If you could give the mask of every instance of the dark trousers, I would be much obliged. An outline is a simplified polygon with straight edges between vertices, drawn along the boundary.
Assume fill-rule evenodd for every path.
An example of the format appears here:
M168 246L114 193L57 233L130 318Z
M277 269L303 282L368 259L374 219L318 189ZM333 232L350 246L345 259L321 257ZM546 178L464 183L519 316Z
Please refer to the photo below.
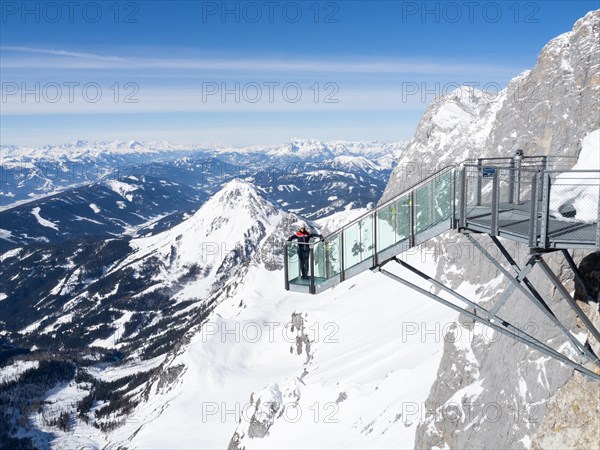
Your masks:
M301 274L302 278L307 278L309 273L309 258L310 252L308 251L299 251L298 253L300 261Z

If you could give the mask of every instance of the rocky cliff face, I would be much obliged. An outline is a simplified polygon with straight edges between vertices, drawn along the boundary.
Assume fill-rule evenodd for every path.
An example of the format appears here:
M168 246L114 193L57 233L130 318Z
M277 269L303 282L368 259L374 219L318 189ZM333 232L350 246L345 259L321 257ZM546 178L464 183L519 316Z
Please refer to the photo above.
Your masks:
M598 442L600 389L597 382L589 382L568 368L520 344L461 318L449 331L437 377L425 406L427 413L416 434L415 448L589 448L589 442ZM579 154L582 139L600 126L600 11L592 11L577 22L572 31L556 38L544 47L534 68L513 79L505 90L493 95L464 87L437 101L428 109L390 179L382 200L390 198L436 170L469 158L511 155L520 147L529 155L555 154L575 157ZM474 293L484 307L490 307L508 285L495 267L475 252L465 251L458 257L446 255L444 249L471 248L463 235L450 234L440 238L435 247L439 259L436 278L456 289L463 283L481 287ZM557 348L565 341L560 332L527 298L515 293L499 312L502 317L523 327L537 338ZM535 269L529 278L557 315L575 333L585 337L575 317L541 272ZM573 275L559 253L544 257L571 293L574 289ZM528 256L527 247L506 242L509 251L521 266ZM583 305L598 327L597 302ZM574 252L577 263L587 256L586 252ZM568 351L565 344L560 350Z
M504 90L498 93L488 93L464 87L434 101L422 118L413 137L400 159L383 196L384 200L400 192L439 168L469 158L512 155L516 149L524 149L526 155L542 155L546 154L578 156L581 140L590 132L600 127L600 27L600 9L589 13L575 24L572 31L559 36L548 43L541 52L535 67L514 78Z

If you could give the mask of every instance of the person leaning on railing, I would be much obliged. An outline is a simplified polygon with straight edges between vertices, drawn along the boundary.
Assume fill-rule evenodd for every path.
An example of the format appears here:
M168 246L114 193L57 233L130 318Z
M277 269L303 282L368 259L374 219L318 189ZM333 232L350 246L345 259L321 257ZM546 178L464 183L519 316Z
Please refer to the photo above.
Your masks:
M311 238L317 238L323 239L323 236L320 234L315 234L307 231L306 225L302 224L297 232L293 235L288 238L288 243L296 239L298 243L298 255L300 260L301 266L301 275L302 279L308 279L309 259L310 250L309 243Z

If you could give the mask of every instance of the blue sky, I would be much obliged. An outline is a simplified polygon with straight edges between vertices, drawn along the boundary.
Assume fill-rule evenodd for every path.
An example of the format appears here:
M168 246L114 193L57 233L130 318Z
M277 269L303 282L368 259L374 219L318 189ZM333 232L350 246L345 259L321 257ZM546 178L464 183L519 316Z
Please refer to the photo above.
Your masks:
M575 21L591 10L600 8L600 1L438 1L277 1L268 2L174 1L77 2L71 6L62 2L1 2L0 71L2 86L0 137L3 145L16 144L35 145L86 140L147 140L244 145L281 143L293 137L322 139L399 141L410 139L422 113L436 95L443 94L464 83L494 92L505 86L508 80L534 65L539 52L550 39L571 29Z

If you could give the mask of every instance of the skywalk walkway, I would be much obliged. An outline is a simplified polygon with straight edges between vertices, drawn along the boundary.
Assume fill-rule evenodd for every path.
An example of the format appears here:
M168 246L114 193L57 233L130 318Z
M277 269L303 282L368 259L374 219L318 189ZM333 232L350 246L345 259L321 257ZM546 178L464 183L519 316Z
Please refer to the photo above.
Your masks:
M600 380L600 376L579 364L590 360L600 368L600 360L588 347L581 344L553 313L547 303L527 279L527 275L537 264L600 343L600 333L588 319L543 259L544 253L561 251L574 273L575 280L586 290L568 250L600 251L600 222L599 218L600 172L564 170L565 158L541 157L493 158L480 159L444 168L317 242L307 244L287 243L284 251L285 289L308 294L318 294L366 270L378 271L466 315L518 340L527 344L593 378ZM501 298L489 311L482 308L397 258L402 253L450 230L464 234L474 246L486 256L511 283ZM560 329L583 360L575 362L496 316L514 290L518 290L537 305ZM384 265L393 261L448 293L467 306L468 310L420 288L384 269ZM521 269L497 237L524 244L530 249L530 258ZM510 268L506 268L474 237L475 233L487 235L500 251ZM301 277L298 245L309 245L309 279Z

